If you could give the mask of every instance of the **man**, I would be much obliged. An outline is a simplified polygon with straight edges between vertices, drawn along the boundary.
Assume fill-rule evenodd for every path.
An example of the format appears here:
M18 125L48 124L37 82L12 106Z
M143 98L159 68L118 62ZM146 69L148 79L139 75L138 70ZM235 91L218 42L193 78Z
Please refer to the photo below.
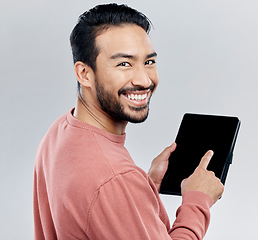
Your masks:
M168 165L168 156L177 148L175 143L165 149L158 157L154 159L148 174L136 166L124 146L126 126L128 122L140 123L144 121L148 115L150 98L158 83L158 75L155 63L157 55L149 38L150 22L143 14L124 5L109 4L98 6L81 15L77 24L73 30L70 37L75 66L75 72L78 82L78 100L75 108L54 122L39 146L35 165L34 184L34 207L35 239L102 239L142 239L202 239L207 229L210 217L209 209L223 193L223 186L213 173L205 170L212 155L211 151L207 152L201 161L199 166L190 177L182 182L182 204L177 212L177 217L171 229L168 217L158 194L161 182Z

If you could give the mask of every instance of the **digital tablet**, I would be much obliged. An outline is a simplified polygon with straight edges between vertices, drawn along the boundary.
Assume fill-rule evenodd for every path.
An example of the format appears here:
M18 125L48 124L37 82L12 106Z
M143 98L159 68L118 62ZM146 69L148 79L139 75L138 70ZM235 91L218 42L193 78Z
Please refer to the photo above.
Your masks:
M209 115L186 113L183 117L175 142L177 143L176 150L171 154L167 171L162 181L160 193L164 194L181 195L181 184L182 180L190 176L199 164L202 157L209 150L213 150L214 154L209 164L207 169L213 171L223 184L225 184L226 179L230 164L232 163L233 152L236 140L240 125L240 121L237 117Z

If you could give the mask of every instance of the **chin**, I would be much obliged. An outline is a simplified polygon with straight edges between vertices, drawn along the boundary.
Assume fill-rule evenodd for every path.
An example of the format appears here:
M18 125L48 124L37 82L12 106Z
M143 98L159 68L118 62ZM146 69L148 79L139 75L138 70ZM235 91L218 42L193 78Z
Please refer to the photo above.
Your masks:
M130 108L130 110L131 114L125 114L126 117L127 115L127 121L133 123L140 123L144 122L147 118L149 113L149 108L147 104L146 106L145 106L141 108Z
M139 123L143 123L147 118L146 116L145 118L139 119L132 119L128 122L132 123L136 123L134 124Z
M133 115L127 117L128 122L135 123L141 123L145 121L148 117L148 113L150 112L148 112L143 115L139 113L140 114L135 114L135 116L131 116ZM139 116L140 115L142 116Z

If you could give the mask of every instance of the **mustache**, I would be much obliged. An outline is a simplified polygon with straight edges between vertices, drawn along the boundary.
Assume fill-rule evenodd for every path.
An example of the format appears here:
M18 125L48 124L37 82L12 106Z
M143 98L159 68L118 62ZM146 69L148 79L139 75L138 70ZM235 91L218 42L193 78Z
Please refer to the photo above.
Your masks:
M145 88L141 87L142 86L137 86L130 88L123 88L118 91L118 95L120 96L122 94L127 92L140 91L148 90L153 91L155 89L155 85L153 84L152 83L149 87Z

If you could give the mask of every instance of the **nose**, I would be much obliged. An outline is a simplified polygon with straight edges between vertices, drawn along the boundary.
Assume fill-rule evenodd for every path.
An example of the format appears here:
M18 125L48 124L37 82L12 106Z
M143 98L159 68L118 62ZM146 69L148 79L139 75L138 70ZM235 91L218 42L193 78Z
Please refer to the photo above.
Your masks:
M146 70L147 69L141 68L140 68L136 70L134 76L132 80L132 85L137 86L143 87L144 88L148 88L152 83L152 82Z

